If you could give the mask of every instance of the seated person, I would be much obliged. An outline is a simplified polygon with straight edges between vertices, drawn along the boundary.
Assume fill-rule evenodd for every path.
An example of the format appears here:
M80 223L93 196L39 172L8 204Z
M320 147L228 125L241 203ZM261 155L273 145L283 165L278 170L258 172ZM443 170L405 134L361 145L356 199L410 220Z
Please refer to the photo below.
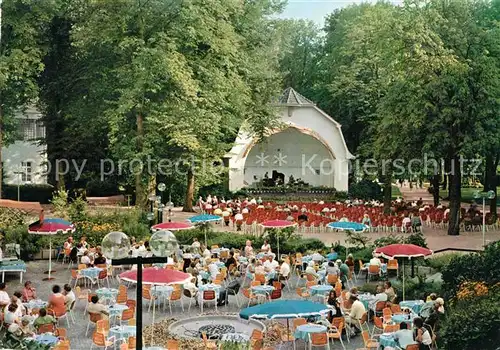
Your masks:
M10 298L6 290L6 284L4 283L0 283L0 308L2 308L6 306L10 303Z
M84 250L83 256L81 258L81 264L86 264L84 265L90 266L92 263L92 259L90 258L88 250L86 250L85 252Z
M8 325L15 323L19 324L20 322L20 318L16 312L18 307L17 304L12 304L12 303L8 305L7 309L4 314L4 323Z
M369 263L371 265L375 265L380 267L382 264L380 259L374 255L373 256Z
M355 296L351 294L350 299L349 297L350 302L352 302L351 310L349 314L350 315L345 316L346 325L347 325L352 328L353 333L359 332L362 330L358 328L359 326L359 321L363 316L365 314L366 310L362 302Z
M279 267L279 263L271 257L270 258L266 260L263 264L264 268L266 272L274 271Z
M59 285L54 285L52 289L53 294L50 296L49 301L48 308L53 310L56 316L65 314L66 312L65 298L63 294L61 293L61 289Z
M261 261L260 260L256 260L255 265L255 270L254 268L255 274L265 274L265 269Z
M97 265L102 265L106 264L106 259L100 251L99 253L98 251L97 256L94 260L94 264Z
M16 306L16 312L15 310L16 316L20 319L26 312L26 310L20 298L21 297L21 293L19 292L15 292L13 296L11 298L11 302L9 305L13 304L14 305Z
M183 286L184 290L188 290L190 293L193 298L197 293L198 291L198 289L195 283L196 283L196 278L193 278Z
M11 324L8 328L8 332L12 334L17 337L29 337L34 335L34 333L30 324L30 320L29 316L24 316L21 320L20 324L15 323Z
M290 266L287 259L283 259L285 260L282 260L282 263L280 267L279 274L279 279L287 279L290 274L291 271Z
M98 303L99 300L96 294L91 297L91 302L87 307L87 312L90 313L99 314L101 315L103 319L107 319L109 317L109 313L107 308L105 305Z
M423 319L419 317L415 317L413 321L414 325L414 337L415 341L419 344L419 348L420 350L424 350L431 349L432 339L430 332L427 329L423 324L424 324Z
M68 311L70 309L73 302L76 301L76 297L70 285L69 284L65 284L63 290L63 294L65 297L65 304Z
M208 270L211 276L212 281L214 281L216 278L219 273L220 275L220 270L216 262L211 262L211 259L207 259L206 262L207 265L208 263Z
M237 265L236 259L234 258L234 254L235 255L233 251L232 251L228 254L230 254L229 258L226 260L225 265L228 270L231 265L234 265L235 268Z
M406 349L407 346L411 344L415 344L415 342L413 338L413 333L411 329L408 329L408 326L406 322L402 322L401 324L400 322L400 330L399 330L394 333L394 337L397 341L401 349Z
M384 284L385 291L384 289L384 291L387 296L387 300L393 303L396 298L396 294L393 287L392 288L392 284L390 281L386 281Z
M424 318L424 319L430 316L431 312L433 311L435 307L435 303L437 298L437 295L434 293L432 293L427 297L426 302L422 307L420 311L420 316Z
M376 308L376 304L381 301L386 302L387 302L388 298L386 293L384 291L383 287L380 285L378 285L376 289L376 294L374 299L370 302L369 307L372 311L375 311Z
M318 252L316 252L312 254L312 261L316 262L320 262L324 260L324 257Z
M52 316L47 314L47 310L44 308L43 308L39 310L39 315L35 320L33 324L33 325L37 330L41 325L50 324L55 324L56 322L55 318Z
M23 302L27 302L31 300L36 300L37 298L36 294L36 290L32 285L31 281L26 281L22 292L22 300Z
M314 261L310 261L308 264L307 268L305 270L305 274L311 275L314 276L315 279L318 279L319 277L319 276L316 272L315 268L313 267L315 266Z
M338 266L332 261L329 261L327 266L326 269L326 274L329 275L338 275L340 271L339 270Z

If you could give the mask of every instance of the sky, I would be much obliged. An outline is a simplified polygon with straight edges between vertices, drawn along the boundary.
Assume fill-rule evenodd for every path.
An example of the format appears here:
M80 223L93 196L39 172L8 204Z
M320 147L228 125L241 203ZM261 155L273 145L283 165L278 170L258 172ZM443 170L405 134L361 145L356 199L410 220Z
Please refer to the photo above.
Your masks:
M354 3L361 3L361 0L292 0L288 0L288 3L284 11L280 17L285 18L304 19L308 19L313 21L321 27L324 23L324 17L332 12L336 9L344 7Z

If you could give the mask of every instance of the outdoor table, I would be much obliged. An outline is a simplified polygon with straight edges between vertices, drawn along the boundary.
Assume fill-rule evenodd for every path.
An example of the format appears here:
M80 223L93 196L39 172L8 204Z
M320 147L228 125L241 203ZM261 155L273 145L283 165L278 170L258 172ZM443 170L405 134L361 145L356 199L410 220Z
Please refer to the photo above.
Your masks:
M78 273L83 276L92 279L90 280L94 280L97 279L101 271L103 271L103 269L102 268L92 267L90 268L83 269Z
M394 333L385 333L381 334L379 339L379 343L382 348L387 347L391 347L396 348L398 347L398 343L394 336Z
M169 298L171 294L174 290L174 287L170 286L155 286L151 288L151 292L153 296L167 298Z
M223 268L225 267L225 263L220 261L217 261L216 264L219 268Z
M295 340L296 339L301 339L308 343L309 340L309 335L312 333L326 333L327 331L327 327L321 325L311 324L304 324L306 325L301 325L297 327L294 333Z
M329 285L314 285L309 288L311 291L311 296L316 296L314 295L322 296L326 295L328 293L332 290L333 290L333 286Z
M116 300L116 298L118 294L118 289L112 288L101 288L96 290L96 293L99 299L103 299L112 300L110 301Z
M405 322L405 323L410 322L412 323L414 318L418 316L417 315L412 313L413 314L399 314L393 315L391 316L391 320L392 322L397 324Z
M302 262L305 263L310 263L308 262L312 261L312 255L306 255L308 256L303 256L302 258Z
M202 279L207 280L211 280L212 278L211 279L211 274L209 272L205 271L200 271L200 277L201 275Z
M108 308L108 310L110 318L113 317L121 316L122 312L129 309L128 306L120 304L116 304L114 305L110 305Z
M46 334L36 335L32 338L29 338L36 342L43 345L47 345L52 346L58 343L59 341L59 339L55 336L49 333L44 333Z
M123 339L127 339L132 336L136 336L136 326L116 326L109 329L109 337L115 337L115 339L119 340Z
M256 256L257 259L261 259L265 257L272 257L274 259L276 256L276 254L272 253L266 253L260 252L262 253L258 253Z
M318 270L317 273L319 276L319 280L322 282L324 282L326 277L326 270Z
M11 260L9 261L3 261L0 265L0 271L2 274L2 283L4 282L5 278L5 273L8 272L18 272L20 275L20 282L22 285L23 275L26 271L26 265L24 261L20 260Z
M48 304L48 302L38 299L36 300L31 300L28 302L22 304L26 307L26 308L30 310L39 308L37 309L45 308Z
M264 295L266 295L270 293L276 289L272 286L268 285L262 285L258 286L252 286L251 289L255 294Z
M377 298L373 295L369 294L361 294L359 295L358 296L358 300L362 302L366 310L370 309L369 308L369 304Z
M220 340L223 342L246 343L250 341L250 337L246 334L242 333L225 333L227 334L223 334Z
M425 303L423 300L411 300L409 301L403 301L399 303L400 307L403 308L409 308L415 313L419 315L422 307Z

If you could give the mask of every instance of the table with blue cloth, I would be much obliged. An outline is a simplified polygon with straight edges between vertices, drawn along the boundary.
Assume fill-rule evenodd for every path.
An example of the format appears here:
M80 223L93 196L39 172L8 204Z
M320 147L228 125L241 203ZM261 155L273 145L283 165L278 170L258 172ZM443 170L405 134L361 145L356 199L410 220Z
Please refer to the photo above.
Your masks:
M96 290L96 293L100 300L101 299L113 301L117 299L116 298L118 294L118 289L112 288L101 288Z
M412 323L414 318L419 316L413 313L412 314L408 314L402 313L404 314L396 314L391 316L391 321L394 323L399 324L404 322L407 323Z
M422 306L426 303L422 300L412 300L408 301L403 301L399 303L400 307L403 308L410 308L414 313L419 314L422 308Z
M301 325L297 327L294 333L295 340L296 339L301 339L308 343L310 336L311 333L326 333L327 331L327 327L321 325L311 324L304 324L306 325Z
M117 304L113 305L108 306L108 310L110 318L113 317L117 317L122 315L123 311L127 310L129 309L127 305Z
M46 345L51 346L51 347L59 342L59 339L55 336L51 334L47 333L39 335L35 335L33 338L29 338L29 340L31 340L43 345Z
M311 296L319 295L323 296L329 293L334 288L330 285L314 285L309 288L311 292Z
M24 261L22 260L11 260L9 261L2 261L0 264L0 271L2 274L2 283L4 282L5 278L5 273L12 272L18 272L20 275L20 282L22 285L23 275L26 271L26 265Z
M93 267L89 268L83 269L79 271L79 274L85 277L89 278L93 280L97 279L101 271L103 271L103 269L102 268Z
M205 291L212 290L216 292L216 294L220 291L221 287L220 285L214 284L206 284L199 286L198 289L201 292ZM199 294L201 294L200 292Z
M326 259L329 261L336 261L338 258L338 253L334 252L336 253L330 253L326 255Z
M394 333L384 333L380 335L379 339L379 343L382 348L389 347L397 348L398 347L398 343L396 338L394 337Z
M31 300L23 304L28 310L45 308L48 304L48 302L41 300Z
M362 294L358 295L359 302L360 301L361 301L365 307L366 310L370 309L369 308L370 303L374 301L376 298L376 296L369 294Z
M109 337L113 337L114 336L116 340L127 339L130 337L132 337L136 336L136 326L131 326L125 325L127 326L116 326L109 329Z
M268 285L261 285L257 286L252 286L251 289L255 294L264 295L266 295L270 293L276 289L272 286Z

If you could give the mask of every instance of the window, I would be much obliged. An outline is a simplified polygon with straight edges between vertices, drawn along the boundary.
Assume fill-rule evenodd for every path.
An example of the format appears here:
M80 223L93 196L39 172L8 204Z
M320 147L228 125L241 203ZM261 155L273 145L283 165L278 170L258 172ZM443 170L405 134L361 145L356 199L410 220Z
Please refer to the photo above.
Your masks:
M21 119L20 122L20 132L23 140L27 141L31 140L36 139L36 120L32 119Z
M45 126L44 126L42 121L41 120L37 120L36 123L36 138L44 138L45 136Z
M21 178L22 182L31 182L32 180L32 162L22 162L21 165L21 170L22 168L21 174Z

